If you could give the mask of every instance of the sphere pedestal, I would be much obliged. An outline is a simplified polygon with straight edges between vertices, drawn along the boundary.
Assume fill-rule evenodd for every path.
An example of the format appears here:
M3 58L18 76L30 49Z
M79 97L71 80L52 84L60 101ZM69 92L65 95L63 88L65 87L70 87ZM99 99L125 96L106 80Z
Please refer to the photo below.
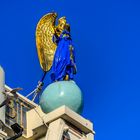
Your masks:
M74 81L57 81L59 82L55 82L46 87L46 88L43 92L40 98L39 105L40 103L41 109L42 109L44 113L48 113L61 106L65 105L71 109L79 114L81 114L83 109L83 98L82 93L80 89L76 84Z

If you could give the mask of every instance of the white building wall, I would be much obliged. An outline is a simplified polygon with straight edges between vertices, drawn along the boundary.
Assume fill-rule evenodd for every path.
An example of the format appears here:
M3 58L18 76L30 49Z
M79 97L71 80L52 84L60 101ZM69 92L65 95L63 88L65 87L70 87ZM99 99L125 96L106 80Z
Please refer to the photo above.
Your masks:
M3 93L1 92L4 91L5 77L4 71L3 70L1 66L0 67L0 105L4 100L5 98ZM5 106L1 108L0 109L0 118L4 123L5 121Z

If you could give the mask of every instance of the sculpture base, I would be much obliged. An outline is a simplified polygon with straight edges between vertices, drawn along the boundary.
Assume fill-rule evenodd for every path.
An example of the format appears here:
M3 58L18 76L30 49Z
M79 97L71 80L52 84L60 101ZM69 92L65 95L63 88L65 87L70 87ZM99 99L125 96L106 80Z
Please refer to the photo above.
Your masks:
M82 93L80 89L76 84L74 81L57 81L59 82L55 82L46 87L46 88L43 92L40 98L39 105L40 103L41 109L42 109L44 113L48 113L61 106L65 105L69 107L71 109L79 114L81 114L83 109L83 100Z

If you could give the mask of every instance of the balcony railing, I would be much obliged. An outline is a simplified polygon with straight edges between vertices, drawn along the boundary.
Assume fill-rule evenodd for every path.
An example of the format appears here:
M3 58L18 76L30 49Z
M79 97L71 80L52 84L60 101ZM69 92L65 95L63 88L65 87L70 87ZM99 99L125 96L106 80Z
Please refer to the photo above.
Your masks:
M25 126L27 126L26 121L26 112L32 109L36 106L37 106L36 104L25 97L19 94L18 93L19 97L18 99L14 99L10 101L10 103L6 106L6 110L5 113L6 111L5 117L6 115L5 119L7 120L5 120L7 125L10 126L15 123L17 123L22 127L24 128L24 133L22 134L26 135L26 131L27 127ZM5 86L5 90L7 91L12 90L7 86Z

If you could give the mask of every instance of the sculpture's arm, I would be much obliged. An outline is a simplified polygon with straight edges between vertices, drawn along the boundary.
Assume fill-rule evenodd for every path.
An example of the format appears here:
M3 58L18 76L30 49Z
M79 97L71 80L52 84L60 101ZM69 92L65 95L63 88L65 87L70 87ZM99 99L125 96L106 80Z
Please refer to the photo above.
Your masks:
M70 58L72 63L74 67L73 75L74 74L78 73L77 72L77 70L75 58L75 51L73 46L71 44L70 49Z

